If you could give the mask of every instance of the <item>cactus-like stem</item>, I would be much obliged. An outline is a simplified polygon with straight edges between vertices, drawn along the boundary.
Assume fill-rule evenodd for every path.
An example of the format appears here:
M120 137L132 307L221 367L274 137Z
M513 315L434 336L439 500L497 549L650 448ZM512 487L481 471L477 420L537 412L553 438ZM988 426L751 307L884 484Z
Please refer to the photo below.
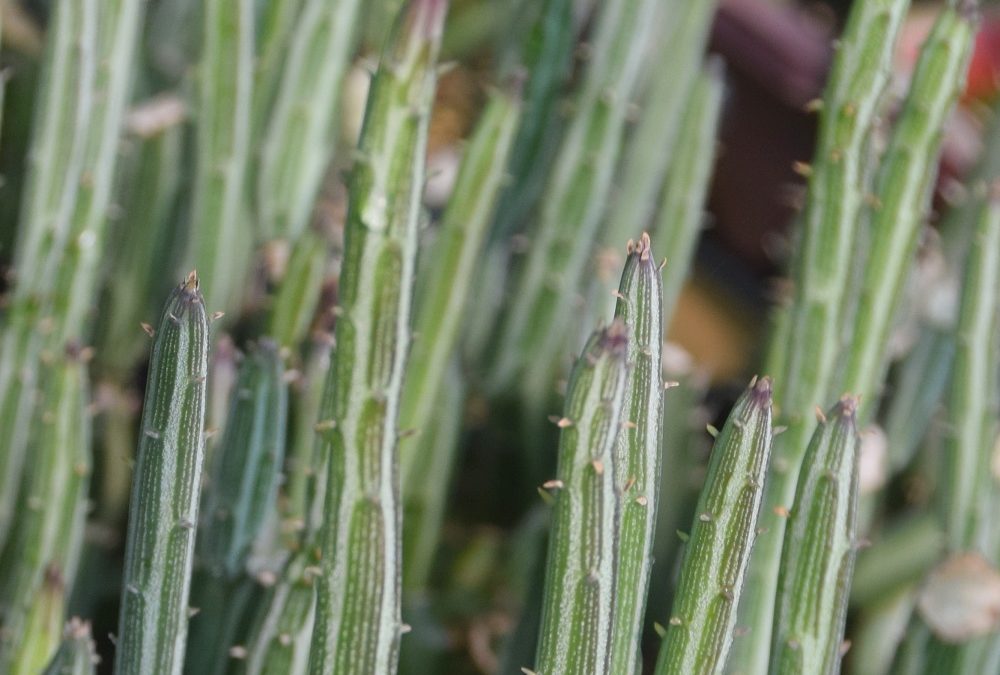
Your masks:
M707 109L708 117L695 120L692 109L697 106L691 100L705 49L710 25L716 9L715 0L683 0L675 3L665 3L661 9L660 33L648 76L650 80L642 105L642 113L631 135L622 163L621 190L615 201L616 206L606 228L602 231L601 244L617 252L619 242L636 237L647 228L668 171L678 176L685 175L685 169L679 166L678 143L700 141L697 154L704 158L701 163L710 167L713 159L712 142L705 143L703 132L690 136L685 132L700 131L699 126L708 126L710 138L714 136L713 116ZM694 186L707 179L686 179ZM695 190L694 198L703 195L703 191ZM670 264L675 264L675 258L669 258Z
M246 225L245 185L250 144L250 126L253 65L254 0L209 0L204 3L201 53L198 74L196 117L196 164L188 257L205 282L208 306L223 311L233 308L242 289L249 253L250 232Z
M50 297L80 183L88 137L86 130L91 118L97 55L97 8L95 0L75 0L59 3L53 15L34 125L14 268L20 273L0 333L0 515L0 549L7 538L23 469L34 403L37 399L39 346L36 320Z
M308 668L316 601L314 583L319 568L309 566L313 561L311 552L301 552L289 560L279 579L260 606L247 640L248 651L243 667L236 671L248 675L266 675L270 673L281 673L289 675L305 675Z
M643 51L656 2L649 0L610 0L601 4L592 54L576 106L576 112L565 135L544 193L540 218L508 308L501 321L491 379L494 390L503 390L521 376L520 386L530 404L547 399L552 386L554 369L562 364L562 352L574 309L574 298L591 256L591 245L602 220L620 150L627 110L643 59Z
M203 522L199 538L199 559L212 574L233 579L244 569L246 558L275 502L284 453L287 417L287 389L282 362L275 344L262 340L243 361L230 400L230 409L224 434L215 455L203 508Z
M410 355L400 408L399 425L402 430L414 430L417 436L439 402L450 360L455 352L473 279L476 274L487 229L493 215L519 116L520 107L516 95L497 90L492 96L474 135L465 152L454 190L431 254L432 264L422 269L421 293L416 300L417 310L414 323L415 339ZM417 450L417 438L401 443L401 478L404 494L410 489L421 489L425 484L426 474L417 479L411 478L416 466L427 461Z
M29 619L46 579L45 570L51 566L59 571L59 577L72 581L77 569L82 541L90 473L90 417L87 408L87 387L86 366L79 357L79 350L73 349L56 363L44 366L45 390L36 410L37 426L29 444L31 462L25 467L24 484L19 501L19 515L0 561L0 618L3 628L0 644L0 671L17 670L12 661L22 641L31 640ZM56 619L55 638L57 643L62 621L61 613ZM50 652L44 656L43 664L52 656Z
M100 311L101 321L95 325L97 344L97 368L103 375L121 379L145 354L147 347L144 333L135 329L140 322L153 320L150 307L159 307L166 296L160 280L174 270L176 242L172 236L173 216L180 185L182 168L183 104L179 98L159 97L135 106L129 113L129 146L121 161L122 168L116 199L123 216L111 224L111 237L117 244L106 249L116 274L130 282L109 284ZM164 119L164 124L151 127L144 121L151 118Z
M179 675L183 666L188 617L188 601L204 452L205 381L208 365L208 319L196 274L192 272L168 299L154 336L135 467L128 528L115 669L117 675L130 675L149 672Z
M905 633L916 603L916 585L912 584L893 594L882 598L873 604L865 606L852 633L852 644L847 656L849 672L865 675L884 675L890 672L893 660Z
M298 237L294 243L285 274L280 283L274 302L269 323L268 334L283 347L293 349L298 347L316 313L317 304L322 291L324 275L328 266L330 247L324 236L308 227Z
M956 551L976 548L993 558L998 554L996 536L993 526L991 454L996 437L999 388L997 360L1000 349L1000 327L997 316L1000 311L1000 199L991 194L983 205L974 241L967 257L956 336L956 349L948 408L950 434L946 437L945 462L946 488L942 503L949 548Z
M704 217L704 205L710 183L715 156L716 134L722 109L724 85L720 62L710 62L696 78L689 93L680 126L679 136L653 230L656 257L667 261L663 275L663 319L669 322L681 290L690 270Z
M325 494L325 477L326 465L314 465L314 454L318 450L316 424L322 403L323 387L330 368L332 336L325 333L317 333L313 339L307 361L299 380L293 384L292 406L294 413L286 463L286 470L282 516L282 529L291 549L297 549L302 541L313 541L322 521L322 503L310 494L316 480L323 477L322 486L316 492ZM314 517L310 518L310 503L317 503L318 510Z
M94 675L99 660L96 653L94 642L92 638L90 624L75 617L70 619L63 630L62 641L56 654L43 672L43 675Z
M832 675L839 673L851 577L855 560L857 523L859 439L855 417L858 399L846 395L822 417L804 457L794 503L785 533L772 639L771 672L778 674L810 673Z
M660 649L656 670L657 675L676 675L690 673L721 673L732 645L737 610L753 545L757 535L757 525L772 442L771 379L764 377L753 381L734 407L715 442L683 560L676 596L666 635Z
M262 143L256 190L259 224L263 234L296 240L307 226L321 182L332 155L339 127L338 106L342 80L353 51L356 19L360 0L306 0L299 12L268 125Z
M410 337L410 321L428 119L434 92L437 57L447 0L412 0L403 11L373 81L350 187L350 202L340 285L340 311L335 330L336 345L320 420L320 441L329 451L322 543L322 574L318 580L316 617L310 659L310 673L395 673L402 626L400 615L400 509L397 420Z
M523 3L528 11L537 13L532 24L521 40L514 38L519 53L509 59L517 63L511 69L522 68L527 77L523 91L524 109L507 165L510 181L502 190L490 234L490 242L505 245L507 238L521 228L538 201L560 137L557 121L557 105L570 71L574 32L572 17L573 0L544 0L539 3Z
M871 547L860 550L852 577L851 592L851 606L865 607L883 598L896 594L900 589L917 584L943 556L945 549L945 536L938 518L928 512L884 529Z
M626 356L631 352L626 324L617 321L608 328L593 333L571 374L561 426L558 477L544 485L554 493L555 503L550 541L537 663L537 672L555 675L618 672L611 670L611 634L614 615L616 549L623 545L614 527L617 508L616 446L626 414Z
M260 19L258 28L256 46L257 55L254 72L253 107L252 127L254 138L260 138L270 119L275 100L284 72L285 61L290 49L289 45L297 24L296 20L306 0L274 0L266 4L265 8L259 15Z
M964 10L948 8L942 12L922 49L909 91L887 151L881 162L875 188L877 202L872 208L871 238L855 316L852 321L853 331L846 354L846 368L841 389L859 395L869 412L862 411L862 421L873 414L886 368L886 352L890 333L917 247L920 232L929 206L943 135L941 131L963 87L976 27L974 16Z
M662 377L662 292L660 268L654 258L649 237L644 233L637 243L628 243L628 256L621 279L615 316L628 327L628 374L625 394L623 428L617 439L614 455L614 483L619 500L615 523L615 598L610 665L610 672L634 673L639 650L652 560L652 552L659 493L664 387Z
M66 593L62 576L57 566L51 565L46 569L42 580L32 589L33 593L27 600L24 624L17 626L17 634L7 636L8 625L4 623L5 641L11 637L17 638L5 646L2 660L3 672L12 675L34 675L40 672L50 661L58 650L65 609Z
M823 100L818 139L792 271L794 294L787 319L777 325L787 328L772 336L781 349L772 350L778 381L776 400L788 430L775 440L774 469L770 478L762 525L764 529L751 565L747 596L740 610L740 623L753 637L738 641L732 661L744 675L763 675L767 670L777 579L785 522L776 513L791 508L799 467L814 427L812 411L828 397L844 334L843 313L851 280L857 226L866 188L868 160L868 142L890 73L891 61L899 28L910 4L908 0L875 0L854 5L839 45Z
M439 545L439 535L449 491L447 487L458 452L465 402L466 387L457 360L452 360L444 373L448 383L435 398L435 404L417 439L417 446L409 450L420 458L413 463L408 481L403 484L404 527L403 532L403 588L408 591L425 591Z

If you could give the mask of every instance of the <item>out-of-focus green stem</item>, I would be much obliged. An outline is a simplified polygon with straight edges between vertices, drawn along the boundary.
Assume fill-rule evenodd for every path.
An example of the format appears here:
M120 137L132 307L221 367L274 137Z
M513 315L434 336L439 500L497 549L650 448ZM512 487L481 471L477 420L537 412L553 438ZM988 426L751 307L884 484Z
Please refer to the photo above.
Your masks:
M618 435L614 456L614 486L619 498L615 519L614 580L614 616L612 627L609 672L634 673L639 653L652 558L653 543L659 498L663 405L662 352L663 341L662 292L660 268L653 256L650 238L644 232L638 242L629 244L627 257L619 288L615 317L625 325L628 333L627 359L629 367L626 383L623 418L624 427Z
M627 111L643 59L643 51L656 2L649 0L610 0L602 4L596 28L593 50L575 107L575 113L561 145L547 185L537 228L529 235L532 241L507 309L501 319L490 383L497 392L517 382L531 408L548 398L555 372L562 364L562 351L575 307L574 298L591 256L591 245L602 220L620 150Z
M404 9L372 83L351 182L343 268L340 279L340 308L335 330L336 344L320 417L320 441L329 451L322 543L322 574L318 581L316 614L309 668L315 674L395 673L402 627L400 615L401 519L398 468L398 414L410 337L411 303L416 267L417 236L424 171L427 128L436 79L436 61L447 4L447 0L413 0Z
M892 595L903 587L910 586L921 580L945 552L945 537L939 519L929 514L913 517L909 520L886 529L880 538L876 539L871 547L859 552L851 586L851 605L860 608L867 607L882 598Z
M246 222L245 186L250 144L250 120L252 108L252 82L254 58L254 0L207 0L203 7L202 40L197 89L196 124L196 164L191 216L188 258L199 272L208 290L207 303L215 312L235 309L238 297L243 289L252 233Z
M593 332L571 375L561 426L558 477L546 484L556 494L549 548L536 672L557 675L614 672L611 656L615 593L616 549L623 544L616 532L617 493L616 448L626 409L626 357L631 352L626 324L616 321L607 329Z
M13 675L36 675L52 660L58 649L65 608L65 590L62 577L57 566L53 565L46 569L43 577L33 589L33 593L28 599L23 626L18 626L20 634L15 636L7 635L8 623L4 623L5 641L12 637L17 638L5 645L2 661L3 672Z
M772 339L780 341L781 351L775 351L777 386L775 399L786 431L777 438L762 522L765 532L760 538L751 565L748 592L740 612L740 625L753 636L737 642L732 662L743 675L763 675L767 670L777 579L785 522L775 511L788 509L793 500L799 467L814 427L812 410L827 398L840 354L844 332L843 308L848 305L858 220L865 193L869 159L868 142L889 76L897 35L910 0L874 0L854 5L838 47L822 105L819 133L792 271L794 293L786 325L789 330L774 334Z
M641 114L622 158L620 188L611 217L601 236L602 245L616 252L621 241L634 238L647 228L669 170L689 187L700 185L702 171L689 178L684 173L692 168L692 158L689 154L686 168L679 167L680 142L704 141L704 133L700 127L707 127L709 138L714 137L714 116L709 108L700 110L702 116L696 119L694 109L706 105L706 92L701 92L701 103L693 103L695 83L699 78L700 65L706 45L710 24L716 8L715 0L683 0L664 4L663 19L657 26L663 30L657 37L653 62L649 66L649 87L641 104ZM714 155L713 142L698 145L698 155L707 159L699 163L710 166ZM703 195L703 191L695 188L693 198ZM721 98L721 91L714 97ZM700 215L700 199L697 209Z
M403 532L403 588L408 591L421 591L426 589L439 543L439 537L449 490L450 479L458 451L465 404L466 389L458 362L454 360L445 368L447 383L435 398L435 404L424 421L424 427L410 451L420 457L414 462L403 490L404 527Z
M689 93L680 123L679 136L653 230L653 240L657 245L654 251L657 258L666 260L663 275L663 314L665 323L670 321L683 284L686 280L693 261L694 251L705 215L704 206L715 158L716 134L722 109L724 87L720 62L711 62L696 78Z
M554 151L561 136L557 122L559 99L570 71L574 32L572 18L573 0L527 0L523 11L534 14L534 20L524 34L512 36L514 56L508 57L512 64L510 70L524 69L523 113L507 166L510 182L503 187L490 234L491 244L507 246L507 238L515 232L525 230L526 221L536 205L555 155ZM517 18L514 26L521 29L523 19Z
M339 126L338 108L343 78L354 48L359 0L304 0L292 33L294 39L288 41L288 51L267 127L261 142L261 158L256 183L259 225L264 235L282 237L295 241L306 228L324 175L332 156Z
M655 672L659 675L677 675L693 673L722 673L732 646L736 615L754 542L772 441L771 380L765 377L753 381L735 405L715 442L684 557L677 591L667 632L660 649Z
M78 565L82 541L91 464L90 453L90 417L86 408L87 394L86 366L76 348L53 364L43 365L45 385L43 396L36 409L37 425L28 445L31 462L26 465L18 511L19 515L0 561L0 621L4 627L0 639L0 671L19 670L15 662L20 643L32 640L29 617L45 584L46 568L55 568L60 579L72 581ZM62 622L61 614L57 617L52 649L41 662L45 664L54 652ZM65 582L60 581L60 595Z
M876 203L872 208L871 236L850 340L846 353L845 371L840 389L860 396L863 403L861 421L872 416L877 405L886 368L886 350L904 285L909 276L936 175L943 128L964 85L976 24L974 15L968 11L949 7L943 11L922 48L910 88L888 148L881 162L875 186Z
M422 472L419 479L412 477L416 468L427 461L418 451L418 440L423 425L429 420L447 382L448 363L453 357L464 321L470 288L477 271L488 226L493 216L519 117L520 107L516 95L497 90L492 96L474 135L466 149L451 200L445 212L428 265L421 270L426 273L418 287L422 290L416 299L415 334L400 406L399 425L401 429L415 431L418 438L400 442L402 492L421 489L428 476Z
M94 675L99 660L91 634L90 624L74 617L70 619L63 630L62 641L56 654L43 672L43 675Z

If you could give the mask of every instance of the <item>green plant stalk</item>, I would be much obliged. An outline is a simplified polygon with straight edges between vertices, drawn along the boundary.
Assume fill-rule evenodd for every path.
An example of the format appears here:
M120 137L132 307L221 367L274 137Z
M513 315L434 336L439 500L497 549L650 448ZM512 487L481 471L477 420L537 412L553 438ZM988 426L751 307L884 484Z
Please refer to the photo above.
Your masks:
M710 24L717 8L714 0L682 0L663 12L664 18L650 69L650 83L642 104L642 112L622 157L620 191L616 199L613 214L603 231L601 241L603 246L617 253L621 242L637 236L647 228L668 172L683 175L683 171L677 168L680 149L675 153L678 143L693 141L683 133L692 129L700 133L697 141L704 138L702 127L708 127L710 138L714 138L715 126L712 119L696 120L692 115L695 82L700 79L700 66L706 46ZM714 156L714 139L699 147L702 163L710 167ZM690 185L698 185L702 180L690 179ZM706 105L705 94L701 92L701 105Z
M435 241L430 265L422 270L427 274L420 279L414 324L415 339L410 353L400 406L399 427L404 430L416 430L417 437L400 443L401 462L400 469L403 493L425 487L428 475L413 476L427 459L417 448L422 425L433 416L433 410L439 404L447 379L448 365L456 350L469 298L469 290L478 269L488 226L493 217L519 118L520 106L515 94L497 90L492 95L465 153L451 198Z
M117 675L128 675L150 672L180 675L183 665L188 616L188 601L204 452L205 379L208 366L208 319L195 272L172 292L165 306L153 342L131 497L115 667Z
M150 66L148 72L152 87L158 90L168 90L183 84L185 79L196 62L198 51L199 31L190 29L199 21L202 4L201 0L176 0L172 2L153 4L148 25L156 27L144 35L145 50L149 55Z
M8 537L24 462L37 386L39 347L37 322L40 308L50 297L56 270L54 264L65 240L81 174L93 96L93 83L96 67L97 12L94 0L76 0L58 3L52 18L33 125L14 268L23 272L15 283L11 303L0 326L0 549Z
M144 5L140 0L105 0L98 5L97 44L98 67L93 85L95 94L87 134L81 181L77 194L65 249L53 269L57 282L50 312L55 325L51 338L54 349L63 349L71 339L85 345L89 337L88 315L94 307L102 279L99 267L103 258L105 233L118 160L125 110L130 97L135 55Z
M309 650L312 637L315 608L314 578L320 569L310 566L312 553L302 551L289 560L279 579L259 608L247 641L248 652L243 666L236 671L248 675L266 675L270 673L283 673L289 675L303 675L307 672L309 661Z
M96 666L99 660L96 653L94 642L91 636L90 624L74 617L66 624L58 651L42 673L46 675L94 675L96 671Z
M521 229L538 202L553 160L560 136L558 129L558 102L570 73L574 40L572 14L573 0L544 0L540 3L527 0L524 9L535 14L533 23L524 31L523 39L513 38L508 70L515 74L522 70L525 76L523 92L523 111L507 164L510 181L502 189L489 237L492 245L506 246L510 235Z
M852 646L847 656L849 672L859 675L885 675L890 672L893 660L906 631L916 603L916 584L903 587L894 593L877 599L865 606L852 633Z
M144 334L136 329L140 322L151 320L149 305L159 306L163 299L159 281L172 270L171 226L180 186L183 132L182 119L178 116L167 126L153 130L133 129L128 139L128 155L124 157L116 199L122 216L109 226L117 245L106 250L116 275L129 282L109 284L101 308L102 321L96 324L98 345L97 356L100 371L117 380L126 380L126 374L144 354L146 343ZM151 113L166 106L181 105L178 99L153 99L132 110L132 116Z
M289 46L305 0L273 0L267 3L260 15L257 44L257 57L254 71L253 114L252 124L255 139L261 137L270 120L276 94L281 86L281 80L284 74L285 61L290 50Z
M435 399L436 404L429 412L429 418L425 418L425 427L416 439L417 447L410 449L422 459L413 465L408 481L403 486L404 527L403 532L403 589L409 592L426 590L439 544L439 537L449 493L448 488L458 451L464 413L466 389L458 362L453 359L446 367L448 386L441 389Z
M659 211L653 226L653 238L659 245L655 251L657 259L666 259L663 275L663 315L666 322L672 317L677 300L691 267L702 224L705 217L704 206L710 183L715 156L716 134L722 109L724 86L720 63L711 62L696 77L687 96L671 166L667 175Z
M65 608L65 590L61 574L56 566L52 565L46 569L40 583L35 586L33 595L29 598L23 626L18 626L20 634L5 646L2 662L4 672L10 675L34 675L40 672L53 657L59 646ZM5 635L5 641L10 639ZM3 630L7 630L6 623Z
M856 425L857 398L844 396L820 421L804 457L794 503L785 533L775 617L770 666L772 673L809 673L834 675L840 671L841 654L851 578L855 561L858 502L858 476L860 440Z
M737 609L743 589L763 496L763 486L772 445L771 380L767 377L754 380L735 405L715 442L683 561L672 613L656 666L657 675L681 673L722 673L732 645Z
M618 494L612 567L614 568L614 601L609 672L633 673L639 653L652 559L656 516L659 506L659 496L663 409L662 349L663 339L661 269L653 257L649 236L644 233L639 241L627 247L628 253L619 288L615 317L627 327L629 337L627 351L629 370L626 381L623 419L624 427L618 435L614 452L614 487Z
M709 380L693 368L693 363L685 353L683 361L665 353L679 348L668 345L665 350L664 373L666 379L677 385L665 392L662 449L662 466L670 468L661 472L660 494L661 499L657 515L650 586L646 616L647 635L655 623L666 624L672 604L682 542L678 531L686 527L694 516L704 468L703 459L707 457L710 447L709 438L705 432L707 412L703 409Z
M782 422L788 429L775 440L774 465L767 492L762 525L767 531L760 539L751 567L748 592L738 620L754 637L737 642L732 661L744 675L763 675L767 670L777 579L785 522L774 509L787 509L793 500L800 462L813 432L812 409L828 396L843 339L843 311L851 282L857 224L866 187L867 143L890 73L892 56L899 28L909 6L909 0L877 0L854 5L837 52L824 96L818 140L792 271L794 294L785 330L771 336L786 347L776 360L779 388L776 395Z
M230 578L217 576L196 568L191 582L190 605L198 610L190 619L186 651L186 661L183 671L186 675L211 675L227 672L229 665L237 662L240 648L246 649L243 642L247 636L252 613L256 606L256 596L259 588L257 582L244 574Z
M401 511L398 470L398 411L410 338L411 299L414 280L428 118L434 95L437 57L447 0L413 0L403 11L373 81L352 176L344 258L340 284L340 309L335 331L336 344L320 419L320 441L329 454L322 539L322 574L318 580L316 617L310 659L311 673L395 673L400 634Z
M894 595L902 588L913 586L923 579L933 566L942 559L945 552L945 536L939 519L932 514L925 513L886 528L870 547L860 550L852 577L850 602L853 607L864 608L883 598Z
M244 282L245 268L249 253L250 232L245 228L245 186L249 152L253 64L254 12L253 0L209 0L203 7L203 32L197 87L195 172L188 255L210 291L205 300L213 310L224 310L235 307Z
M274 343L261 340L242 362L230 400L230 408L224 433L215 455L203 508L203 521L199 538L198 558L209 574L234 580L244 570L247 556L275 502L283 463L288 403L282 360Z
M627 110L642 62L645 42L656 2L649 0L611 0L603 4L597 20L593 51L575 107L576 111L560 147L550 179L545 188L541 214L506 313L502 317L491 376L491 386L496 392L507 388L518 379L526 401L536 403L548 398L555 364L561 364L561 352L574 309L573 297L581 282L591 255L591 245L602 220L620 150Z
M314 317L323 286L323 280L328 264L330 248L325 236L307 227L295 240L284 276L281 280L273 305L269 323L268 334L284 347L295 349L307 333L310 323Z
M956 335L956 348L948 407L950 433L946 436L945 457L946 488L942 504L948 547L954 551L976 549L994 557L997 547L996 537L991 531L993 482L990 464L996 434L999 388L997 359L1000 352L1000 328L997 317L1000 306L1000 199L991 195L983 205L974 241L967 258Z
M373 0L365 5L366 11L363 22L364 34L364 43L368 51L380 54L386 45L386 40L391 38L391 31L393 24L404 5L404 0Z
M22 491L18 501L18 517L0 560L0 618L3 628L0 644L0 671L7 672L26 667L19 657L27 656L19 645L35 640L30 633L32 615L46 584L46 568L55 568L60 579L74 580L80 556L91 464L90 453L90 418L86 409L87 391L86 365L80 360L78 350L74 350L53 364L44 366L45 391L36 409L37 425L28 445L31 462L25 466ZM55 649L62 623L61 612L55 622L51 651L43 655L36 651L34 659L43 658L42 665L48 661ZM24 672L37 672L28 667ZM60 595L64 583L60 580Z
M616 449L626 413L626 358L631 351L626 325L618 320L608 328L593 332L571 374L561 426L557 480L549 482L555 498L537 660L537 672L548 674L619 672L611 670L611 643L615 595L616 551L622 542L616 530L617 494Z
M297 550L303 541L315 539L322 512L312 519L312 532L308 532L310 503L310 484L326 470L326 466L314 466L313 459L317 435L315 427L322 403L323 388L329 371L333 342L330 334L320 333L313 337L309 357L299 379L294 385L292 402L293 422L286 463L284 497L282 504L283 531L291 549Z
M305 0L295 26L267 128L262 140L256 192L261 233L268 237L280 237L295 241L307 227L321 183L332 157L339 129L338 107L342 80L353 55L356 18L359 10L359 0Z
M964 85L976 27L974 11L949 7L942 12L921 51L912 82L887 150L881 161L875 187L878 203L872 207L871 239L850 340L846 353L846 368L841 389L857 394L865 404L861 412L862 422L873 415L887 367L886 354L891 330L916 251L919 237L929 205L937 169L944 126Z

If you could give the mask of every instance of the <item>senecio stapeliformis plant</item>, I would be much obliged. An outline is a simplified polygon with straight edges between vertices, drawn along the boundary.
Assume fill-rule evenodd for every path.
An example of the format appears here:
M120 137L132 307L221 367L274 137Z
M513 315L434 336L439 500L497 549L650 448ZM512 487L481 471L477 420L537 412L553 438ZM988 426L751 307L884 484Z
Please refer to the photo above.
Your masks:
M822 99L808 105L820 118L815 156L796 166L808 183L793 237L787 296L774 313L765 366L724 413L718 387L664 339L693 263L729 85L722 61L704 54L717 3L707 0L272 0L50 0L41 19L6 0L0 21L15 15L37 31L3 30L1 197L20 192L16 219L0 208L0 260L14 269L0 312L0 673L233 674L435 675L518 671L540 675L836 674L846 657L852 675L996 673L1000 667L1000 543L995 455L1000 391L1000 117L989 121L980 162L964 185L933 201L942 221L936 236L925 235L946 126L961 97L978 24L975 1L944 0L905 87L891 87L893 57L910 0L853 2ZM885 430L883 485L861 468L879 462L877 427ZM457 91L470 104L457 125L448 108ZM439 87L440 57L458 72Z

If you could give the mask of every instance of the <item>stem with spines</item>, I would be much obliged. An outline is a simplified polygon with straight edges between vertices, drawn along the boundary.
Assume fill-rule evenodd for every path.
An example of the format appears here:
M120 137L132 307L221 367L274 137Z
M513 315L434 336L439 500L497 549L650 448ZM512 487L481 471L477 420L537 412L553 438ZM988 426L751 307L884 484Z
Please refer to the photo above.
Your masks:
M651 0L610 0L601 4L592 54L575 107L575 112L559 149L552 173L545 188L540 217L535 231L529 234L532 241L506 312L501 317L490 386L499 392L520 379L520 387L529 406L536 409L549 395L573 315L574 298L591 256L591 246L602 219L620 149L627 112L642 62L643 50L656 3Z
M819 424L804 457L794 503L785 533L776 603L770 669L775 674L811 673L833 675L839 672L850 585L856 549L858 486L859 439L855 417L858 399L846 395L824 415L818 412Z
M44 671L42 675L94 675L99 660L91 634L90 624L74 617L69 620L64 629L62 641L58 650L52 660Z
M674 154L666 178L658 213L653 224L653 239L657 244L655 251L657 258L667 260L663 274L663 319L669 323L682 287L692 266L695 250L705 217L705 201L710 185L715 156L716 135L722 110L724 87L721 63L711 60L697 76L691 87L680 123Z
M896 38L910 0L874 0L854 5L838 47L822 105L818 143L811 169L804 213L792 267L794 295L787 320L777 322L786 329L773 335L777 389L775 398L787 430L775 440L774 467L767 492L762 535L751 564L747 596L740 610L740 626L748 629L752 637L738 641L732 662L743 675L763 675L767 670L777 579L785 521L774 511L790 508L797 482L799 466L813 430L812 410L828 396L843 341L843 310L848 301L859 216L867 189L868 143L889 77Z
M201 10L203 14L201 56L198 70L196 118L196 156L188 257L204 280L209 293L207 300L209 307L225 310L235 306L245 280L244 275L249 254L250 231L245 226L246 216L245 189L250 143L250 121L252 106L252 81L254 57L254 0L207 0Z
M410 335L410 321L428 120L434 93L437 57L447 0L412 0L403 11L373 81L351 181L338 319L335 329L336 344L321 413L319 442L329 449L321 564L310 664L310 673L395 673L399 642L403 628L400 618L400 508L397 421Z
M693 673L722 673L732 646L737 610L745 584L745 577L757 529L772 442L771 379L764 377L753 381L735 405L715 442L684 555L672 613L656 666L656 675L677 675Z
M866 243L867 257L858 298L858 306L852 320L853 329L846 351L845 368L840 389L857 394L870 412L861 411L861 422L870 417L878 400L887 365L886 354L891 330L916 251L920 232L931 200L944 126L963 88L975 32L975 16L967 10L948 7L943 11L922 48L911 85L885 154L881 160L875 187L876 202L871 209L871 241Z
M614 614L609 672L634 673L639 652L648 587L659 493L663 406L662 351L663 337L662 291L660 267L654 259L649 236L644 233L637 243L629 242L626 261L619 288L615 317L628 328L627 360L629 365L624 403L624 427L618 436L614 456L614 485L618 495L618 506L615 518L614 587Z
M28 444L32 461L25 467L24 482L19 500L18 518L0 560L0 618L3 628L0 644L0 671L18 672L25 665L16 663L24 653L19 645L32 639L29 618L46 582L46 569L55 568L60 578L72 581L76 574L82 543L91 464L90 453L90 416L87 410L87 372L78 349L72 349L57 362L45 366L45 389L36 410L38 424ZM63 619L60 613L56 621L56 636ZM66 582L60 581L60 595ZM44 655L43 664L52 655Z
M196 275L193 271L168 299L154 337L133 480L115 666L115 675L133 675L150 672L179 675L183 666L188 617L188 601L204 452L205 379L208 366L208 318Z
M616 492L616 448L626 412L626 357L631 351L626 325L618 320L606 329L593 332L571 374L563 416L558 423L561 428L557 478L543 486L553 490L555 502L549 548L537 660L538 673L560 675L611 672L611 641L614 612L616 552L621 543L615 527L618 498Z

